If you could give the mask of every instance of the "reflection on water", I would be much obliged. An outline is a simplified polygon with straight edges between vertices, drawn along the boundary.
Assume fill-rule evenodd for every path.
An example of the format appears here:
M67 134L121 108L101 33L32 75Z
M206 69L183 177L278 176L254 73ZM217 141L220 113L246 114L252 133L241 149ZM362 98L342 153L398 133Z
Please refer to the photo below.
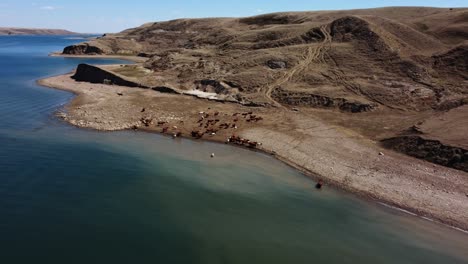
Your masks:
M73 41L52 37L29 40L28 37L12 39L0 38L0 67L9 73L0 70L0 169L0 251L5 263L157 263L468 263L468 246L466 234L368 202L327 188L317 192L312 181L269 156L225 145L187 140L175 140L157 135L132 132L103 133L71 127L54 118L52 113L71 97L70 93L37 87L32 80L41 76L68 71L82 60L50 58L43 55ZM22 47L2 45L4 41L21 43ZM216 158L209 158L214 151Z

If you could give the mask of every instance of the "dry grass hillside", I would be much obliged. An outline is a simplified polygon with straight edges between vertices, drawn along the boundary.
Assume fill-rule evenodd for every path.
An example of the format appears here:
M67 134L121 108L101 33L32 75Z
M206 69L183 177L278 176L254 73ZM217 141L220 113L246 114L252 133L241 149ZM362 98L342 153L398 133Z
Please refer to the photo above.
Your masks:
M139 79L149 86L162 86L180 90L195 90L217 94L224 98L241 103L266 107L305 108L316 112L316 116L328 122L351 128L372 139L385 141L386 145L412 155L445 165L468 171L467 135L468 125L465 120L468 115L468 76L468 8L451 9L410 7L340 11L300 12L277 13L243 18L180 19L166 22L150 23L115 34L108 34L95 40L64 48L64 54L136 55L148 58L143 71L120 70L120 74ZM454 137L448 137L447 126L452 127ZM431 139L445 148L428 143Z

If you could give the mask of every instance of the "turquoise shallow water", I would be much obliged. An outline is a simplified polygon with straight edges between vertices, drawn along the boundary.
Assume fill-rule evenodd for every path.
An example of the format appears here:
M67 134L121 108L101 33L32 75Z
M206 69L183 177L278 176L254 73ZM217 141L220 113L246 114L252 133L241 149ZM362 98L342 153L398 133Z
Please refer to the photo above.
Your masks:
M461 232L392 210L331 189L316 191L313 182L299 173L266 155L224 145L186 140L174 140L157 135L132 132L105 133L74 128L54 118L53 113L73 97L70 93L36 86L35 81L38 77L67 72L84 60L46 57L47 53L74 42L63 37L0 37L0 256L3 263L364 263L468 263L468 235ZM93 63L118 63L118 61L92 60ZM211 152L217 153L215 160L208 157Z

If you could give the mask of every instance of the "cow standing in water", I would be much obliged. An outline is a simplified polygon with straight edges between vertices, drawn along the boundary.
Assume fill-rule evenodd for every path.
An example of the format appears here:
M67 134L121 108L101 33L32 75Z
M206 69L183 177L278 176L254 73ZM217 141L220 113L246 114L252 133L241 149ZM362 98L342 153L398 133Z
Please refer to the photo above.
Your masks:
M318 189L321 189L323 185L323 181L321 180L319 180L315 187Z

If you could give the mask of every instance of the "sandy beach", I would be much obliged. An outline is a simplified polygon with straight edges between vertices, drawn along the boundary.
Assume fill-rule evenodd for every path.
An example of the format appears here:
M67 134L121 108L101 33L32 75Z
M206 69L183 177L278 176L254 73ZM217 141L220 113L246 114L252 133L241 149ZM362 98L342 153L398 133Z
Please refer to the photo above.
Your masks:
M377 143L351 130L338 126L328 124L315 117L317 113L306 108L292 110L279 108L248 107L233 103L224 103L195 98L191 96L160 93L153 90L82 82L77 82L71 78L73 73L48 78L38 81L40 85L70 91L77 95L58 115L66 121L75 126L105 131L129 129L139 129L144 131L162 133L172 136L178 133L183 137L192 138L192 132L214 129L215 133L205 134L202 139L225 143L230 136L235 135L258 143L257 149L271 154L316 180L321 179L328 185L332 185L363 197L373 199L464 230L468 230L468 173L437 165L410 157L381 148Z

